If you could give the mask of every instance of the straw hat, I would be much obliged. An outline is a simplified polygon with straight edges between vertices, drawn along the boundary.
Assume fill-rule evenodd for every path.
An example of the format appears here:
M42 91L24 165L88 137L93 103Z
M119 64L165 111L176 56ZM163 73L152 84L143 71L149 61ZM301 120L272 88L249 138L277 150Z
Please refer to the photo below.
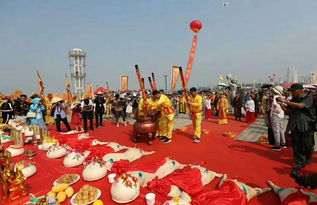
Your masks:
M284 88L281 86L276 86L272 88L272 91L276 94L280 96L284 96L283 95Z
M63 100L62 98L58 97L54 97L52 101L52 105L54 103L56 103Z

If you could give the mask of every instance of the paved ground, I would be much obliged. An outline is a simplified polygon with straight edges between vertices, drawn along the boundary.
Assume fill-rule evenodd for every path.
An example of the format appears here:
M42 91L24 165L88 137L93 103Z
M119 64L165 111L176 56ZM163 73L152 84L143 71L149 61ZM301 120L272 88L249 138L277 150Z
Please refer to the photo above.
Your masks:
M261 135L268 133L267 132L267 127L265 127L265 124L264 119L262 116L261 118L257 118L256 122L252 124L239 135L236 139L236 140L252 142L257 142Z
M259 139L263 134L267 134L267 127L265 126L265 122L264 117L259 117L261 118L257 118L256 122L252 124L241 133L236 139L237 140L242 141L253 142L257 142ZM178 117L175 117L174 126L174 130L185 126L190 125L193 123L190 119L188 114L179 114ZM128 120L129 124L134 124L135 120L132 118ZM284 119L284 128L286 128L287 122L288 119ZM317 142L317 133L315 133L315 142ZM317 145L315 145L315 151L317 151Z
M260 117L262 118L258 118L255 123L251 125L240 134L236 139L236 140L252 142L256 142L260 139L258 138L264 134L267 134L267 127L265 126L265 122L264 117ZM286 127L288 119L286 118L284 121L284 130ZM315 142L317 142L317 134L315 131ZM317 151L317 145L315 145L315 151Z

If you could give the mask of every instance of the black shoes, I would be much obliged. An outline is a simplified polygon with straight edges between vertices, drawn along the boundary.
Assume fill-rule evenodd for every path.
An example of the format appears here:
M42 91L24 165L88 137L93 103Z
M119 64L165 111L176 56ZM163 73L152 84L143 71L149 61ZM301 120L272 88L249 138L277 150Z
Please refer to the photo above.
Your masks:
M281 147L278 147L274 146L274 147L269 148L270 150L277 151L281 151Z
M162 142L167 143L173 142L172 141L172 140L167 138L166 137L164 141Z

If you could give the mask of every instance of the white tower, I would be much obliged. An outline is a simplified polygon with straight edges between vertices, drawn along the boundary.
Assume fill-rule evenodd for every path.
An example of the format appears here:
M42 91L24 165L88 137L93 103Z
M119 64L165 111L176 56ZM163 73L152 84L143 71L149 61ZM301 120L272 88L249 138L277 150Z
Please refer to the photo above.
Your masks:
M73 89L73 93L79 97L82 97L85 91L85 79L86 75L85 70L85 63L86 53L81 50L83 49L75 48L69 52L69 59L71 71L71 76Z

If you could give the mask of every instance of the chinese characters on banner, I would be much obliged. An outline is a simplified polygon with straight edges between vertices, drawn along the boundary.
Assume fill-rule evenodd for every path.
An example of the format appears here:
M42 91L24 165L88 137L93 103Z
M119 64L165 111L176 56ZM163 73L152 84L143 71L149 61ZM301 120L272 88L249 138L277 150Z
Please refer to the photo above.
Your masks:
M196 52L197 42L198 36L196 35L194 35L192 43L192 45L189 58L188 62L185 76L185 80L186 86L187 86L190 76L192 70L193 62L194 64L194 59Z

